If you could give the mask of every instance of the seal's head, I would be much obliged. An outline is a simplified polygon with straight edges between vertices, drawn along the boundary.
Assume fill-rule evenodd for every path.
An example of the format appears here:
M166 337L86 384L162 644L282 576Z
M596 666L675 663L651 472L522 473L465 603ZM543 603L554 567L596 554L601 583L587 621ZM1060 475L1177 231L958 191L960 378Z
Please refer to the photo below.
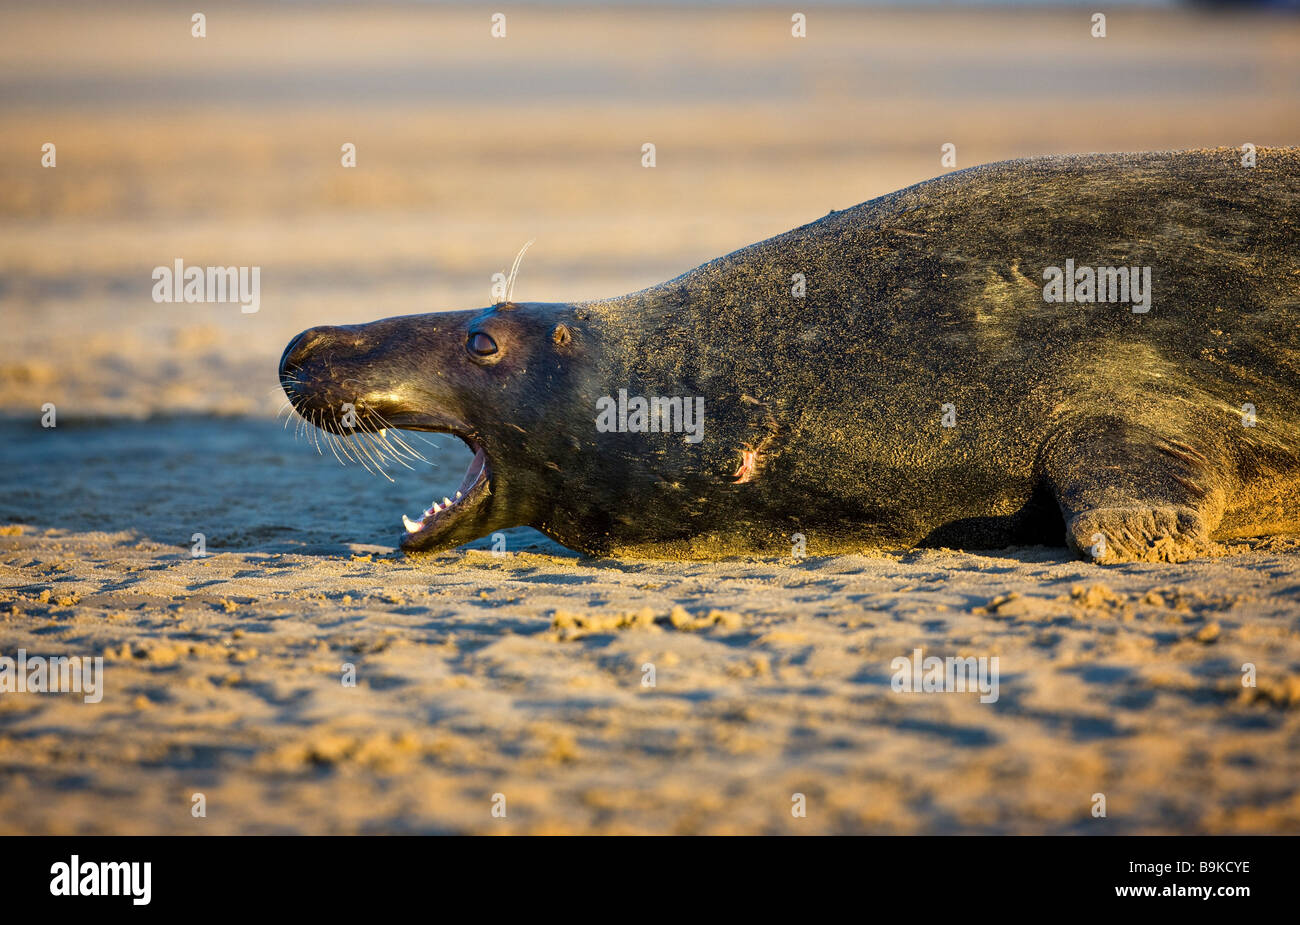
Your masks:
M449 504L436 500L417 521L404 516L402 547L407 550L447 549L502 529L536 521L554 495L562 463L574 444L554 421L554 396L563 394L582 350L583 340L573 307L564 304L505 303L483 310L399 316L366 324L310 328L287 345L280 363L280 382L296 413L330 435L381 434L388 428L448 433L463 440L475 456Z

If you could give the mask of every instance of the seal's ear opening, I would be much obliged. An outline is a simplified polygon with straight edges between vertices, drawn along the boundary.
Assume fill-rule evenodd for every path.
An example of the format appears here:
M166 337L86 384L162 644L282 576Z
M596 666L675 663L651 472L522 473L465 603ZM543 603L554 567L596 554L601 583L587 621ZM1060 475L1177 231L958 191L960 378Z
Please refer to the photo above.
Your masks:
M565 324L561 323L555 326L551 333L551 338L555 346L560 347L564 347L570 344L573 338L572 332Z

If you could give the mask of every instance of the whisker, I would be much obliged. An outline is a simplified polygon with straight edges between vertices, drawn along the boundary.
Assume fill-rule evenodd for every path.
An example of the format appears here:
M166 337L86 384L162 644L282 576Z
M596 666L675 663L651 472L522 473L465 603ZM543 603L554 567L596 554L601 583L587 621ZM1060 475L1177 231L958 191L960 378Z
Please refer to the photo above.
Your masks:
M358 462L350 447L350 442L343 435L332 435L340 450L351 464Z
M319 455L324 455L320 445L319 434L323 432L318 421L314 421L315 425L315 428L312 432L313 442L314 442ZM316 417L318 413L314 413L314 417Z
M506 284L505 303L510 304L512 300L514 285L520 264L525 253L535 241L535 239L530 239L523 246L517 255L512 265Z
M351 457L357 462L370 474L375 474L368 459L363 454L354 430L349 430L339 435L340 440L348 447L348 451Z
M370 436L371 442L376 445L376 449L387 457L392 459L396 463L409 470L414 472L414 467L409 464L402 454L395 449L389 442L386 434L381 434L377 431L371 431Z
M394 482L396 481L388 474L386 466L384 466L382 462L378 462L376 466L379 466L379 473L389 481ZM373 445L374 441L370 433L367 433L363 435L366 439L366 441Z
M369 451L361 437L357 432L354 431L349 434L349 438L358 451L364 454L366 458L372 462L377 469L371 470L370 466L366 465L367 470L377 474L382 471L382 466Z
M341 466L346 466L344 460L340 457L336 447L337 442L333 434L325 431L326 442L334 456Z
M377 439L382 442L389 452L396 458L400 460L403 456L426 463L431 464L429 460L409 446L395 430L391 436L386 432L393 428L381 414L371 411L372 416L381 426L376 430L384 432L377 434Z
M294 419L294 439L299 440L307 437L319 455L324 455L326 447L340 465L359 464L368 474L381 476L390 482L395 482L389 471L391 466L398 465L410 471L416 471L411 462L419 462L437 469L437 464L410 444L406 437L413 437L438 450L443 446L416 433L402 434L381 413L370 408L365 408L364 429L352 428L336 432L323 426L329 417L326 410L305 408L300 396L290 392L275 414L284 416L283 428L287 430L290 419Z
M414 471L414 467L409 464L403 454L390 444L386 435L379 435L373 439L383 447L384 451L388 453L395 462L409 470Z
M403 442L405 443L404 437L408 437L419 440L424 443L433 448L439 450L443 449L443 444L421 434L417 432L407 431L403 438Z

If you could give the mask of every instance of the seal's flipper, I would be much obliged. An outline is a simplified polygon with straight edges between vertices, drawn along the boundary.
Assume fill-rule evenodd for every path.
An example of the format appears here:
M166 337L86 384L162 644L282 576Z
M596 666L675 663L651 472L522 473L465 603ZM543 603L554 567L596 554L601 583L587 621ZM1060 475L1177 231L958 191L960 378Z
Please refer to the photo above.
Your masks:
M1180 562L1213 554L1217 546L1210 540L1205 518L1193 508L1175 505L1152 507L1136 506L1085 510L1067 519L1066 543L1084 558L1105 564L1134 561L1157 561Z
M1118 416L1098 416L1074 421L1057 433L1044 449L1042 457L1043 475L1062 510L1067 544L1085 559L1106 563L1133 561L1183 561L1212 553L1216 549L1210 537L1222 517L1228 492L1223 470L1209 450L1198 449L1191 441L1175 438Z

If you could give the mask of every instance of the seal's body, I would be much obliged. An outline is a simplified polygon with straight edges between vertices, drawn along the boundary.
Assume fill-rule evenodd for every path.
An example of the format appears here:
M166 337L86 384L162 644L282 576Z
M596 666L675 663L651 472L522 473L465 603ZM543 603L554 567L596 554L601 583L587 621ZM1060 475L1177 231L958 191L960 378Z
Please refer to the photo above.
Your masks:
M287 349L281 372L291 399L329 429L343 401L371 408L393 425L458 433L477 453L460 501L427 514L403 540L408 549L446 548L509 526L531 524L569 547L595 554L702 556L839 552L913 544L981 547L1060 541L1096 560L1185 559L1211 551L1212 540L1300 529L1300 149L1259 149L1256 166L1244 167L1236 149L1202 152L1043 158L974 167L871 201L710 262L674 280L618 299L583 304L504 304L479 312L438 313L305 332Z

